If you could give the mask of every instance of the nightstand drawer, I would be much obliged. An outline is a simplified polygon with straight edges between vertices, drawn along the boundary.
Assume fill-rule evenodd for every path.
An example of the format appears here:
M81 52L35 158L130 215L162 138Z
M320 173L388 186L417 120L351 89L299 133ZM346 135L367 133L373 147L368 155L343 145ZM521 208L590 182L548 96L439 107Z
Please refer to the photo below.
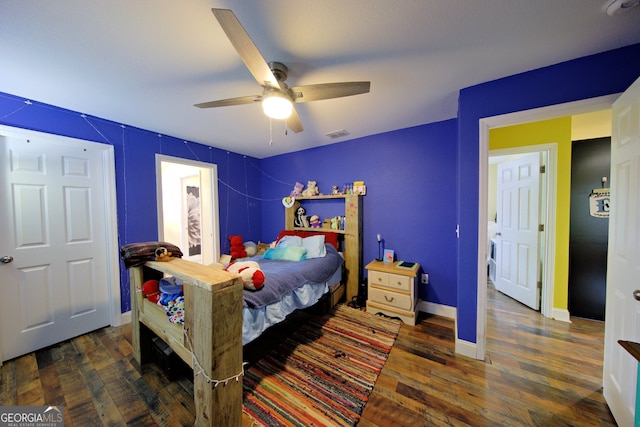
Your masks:
M391 292L380 288L373 287L369 287L368 295L369 300L381 304L407 311L413 310L413 301L411 295Z
M413 284L413 278L399 275L386 273L373 270L369 270L368 276L370 285L380 286L399 291L410 292Z

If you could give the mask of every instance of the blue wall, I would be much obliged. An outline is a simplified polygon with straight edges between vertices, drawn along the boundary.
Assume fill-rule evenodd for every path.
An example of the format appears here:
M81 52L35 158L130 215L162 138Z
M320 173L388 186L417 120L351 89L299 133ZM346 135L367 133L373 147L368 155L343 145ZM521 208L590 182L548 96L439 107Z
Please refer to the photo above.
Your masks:
M120 246L128 243L157 240L158 236L155 158L156 153L209 163L218 164L221 250L228 253L229 244L227 234L242 234L246 240L259 240L261 233L259 192L261 175L250 163L258 160L240 155L144 130L45 104L6 94L0 92L0 124L113 145L115 157L118 225L118 242ZM120 263L121 291L121 308L124 313L130 309L129 274Z
M430 277L430 286L420 286L420 296L428 301L458 307L459 339L476 342L477 296L478 167L479 120L485 117L622 92L640 75L640 44L583 58L460 90L458 119L415 127L260 160L135 128L36 102L29 104L22 98L0 92L0 124L9 125L109 144L115 147L117 183L119 244L157 239L154 155L158 153L218 164L221 250L228 251L228 234L242 234L245 240L272 241L285 223L281 198L288 194L296 181L317 180L321 191L328 192L331 186L359 180L365 180L368 192L364 199L364 263L377 256L376 233L382 234L387 247L396 251L398 258L420 262ZM129 309L128 275L121 266L123 312ZM460 224L460 239L455 238L455 224Z
M458 260L458 337L465 341L476 342L477 297L477 255L478 211L479 120L488 117L622 92L640 76L640 43L628 47L574 60L548 67L512 76L461 90L459 98L458 116L459 136L459 192L458 215L461 233L459 241Z
M284 155L263 159L261 163L265 176L262 182L263 208L262 230L264 241L272 241L284 224L284 208L280 200L290 193L296 181L306 184L308 180L316 180L321 193L329 193L332 186L364 179L368 193L363 198L363 244L365 265L379 255L376 234L380 233L386 247L395 251L396 258L419 262L430 278L429 286L420 285L419 291L421 299L451 306L456 305L456 241L455 237L457 137L456 119L400 130ZM335 211L323 213L320 206L306 204L307 215L318 214L322 217L344 214L343 203L336 203Z

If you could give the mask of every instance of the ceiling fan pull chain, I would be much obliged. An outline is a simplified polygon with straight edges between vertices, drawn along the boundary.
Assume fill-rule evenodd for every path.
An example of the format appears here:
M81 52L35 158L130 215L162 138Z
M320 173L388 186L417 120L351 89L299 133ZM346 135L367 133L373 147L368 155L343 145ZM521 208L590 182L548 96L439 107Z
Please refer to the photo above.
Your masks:
M269 118L269 145L272 146L273 139L272 126L272 120L273 119Z

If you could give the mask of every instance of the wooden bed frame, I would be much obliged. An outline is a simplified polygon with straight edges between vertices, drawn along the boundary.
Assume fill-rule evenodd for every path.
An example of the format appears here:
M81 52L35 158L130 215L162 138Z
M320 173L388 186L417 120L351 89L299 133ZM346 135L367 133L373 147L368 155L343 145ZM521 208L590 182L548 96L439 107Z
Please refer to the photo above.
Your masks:
M151 347L151 337L140 325L144 325L173 349L178 356L194 369L194 397L196 413L195 426L238 426L242 424L242 385L243 363L242 334L242 309L243 287L241 278L225 271L176 258L168 262L148 262L143 266L130 268L133 356L140 365L146 361ZM182 280L184 285L185 308L184 325L170 323L163 308L147 300L139 290L146 280L162 278L163 274L174 276Z
M132 321L132 336L133 356L140 366L150 357L152 337L148 330L164 341L194 372L195 426L242 426L242 378L244 373L242 336L243 314L243 281L237 276L215 267L206 266L178 258L167 262L150 261L141 266L130 268L130 286ZM343 248L345 260L345 276L340 286L331 286L327 297L329 306L335 305L345 294L348 300L357 295L358 287L362 277L362 257L361 236L362 226L361 195L338 195L301 198L301 200L344 199L344 207L347 224L346 230L310 229L305 231L331 231L343 235ZM139 290L145 281L153 279L158 280L166 275L182 279L185 301L184 326L170 323L163 308L147 300ZM301 202L297 202L293 208L285 209L285 229L305 230L293 227L293 212Z

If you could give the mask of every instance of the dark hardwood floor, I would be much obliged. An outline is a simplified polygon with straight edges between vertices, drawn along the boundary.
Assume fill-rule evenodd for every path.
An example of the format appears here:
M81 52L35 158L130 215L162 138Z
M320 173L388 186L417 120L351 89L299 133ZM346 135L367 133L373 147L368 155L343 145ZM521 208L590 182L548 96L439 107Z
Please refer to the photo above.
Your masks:
M454 354L454 324L452 320L422 313L416 327L404 325L365 409L359 426L601 426L616 425L602 396L603 323L575 318L570 324L547 319L499 293L490 289L487 322L487 360L478 361ZM65 412L65 426L120 425L146 426L151 425L172 426L191 425L195 419L191 380L183 376L171 381L157 364L145 364L139 372L131 355L129 325L116 328L106 328L7 362L0 369L0 405L63 405ZM246 349L245 360L255 360L285 333L286 329L275 329L259 344Z

